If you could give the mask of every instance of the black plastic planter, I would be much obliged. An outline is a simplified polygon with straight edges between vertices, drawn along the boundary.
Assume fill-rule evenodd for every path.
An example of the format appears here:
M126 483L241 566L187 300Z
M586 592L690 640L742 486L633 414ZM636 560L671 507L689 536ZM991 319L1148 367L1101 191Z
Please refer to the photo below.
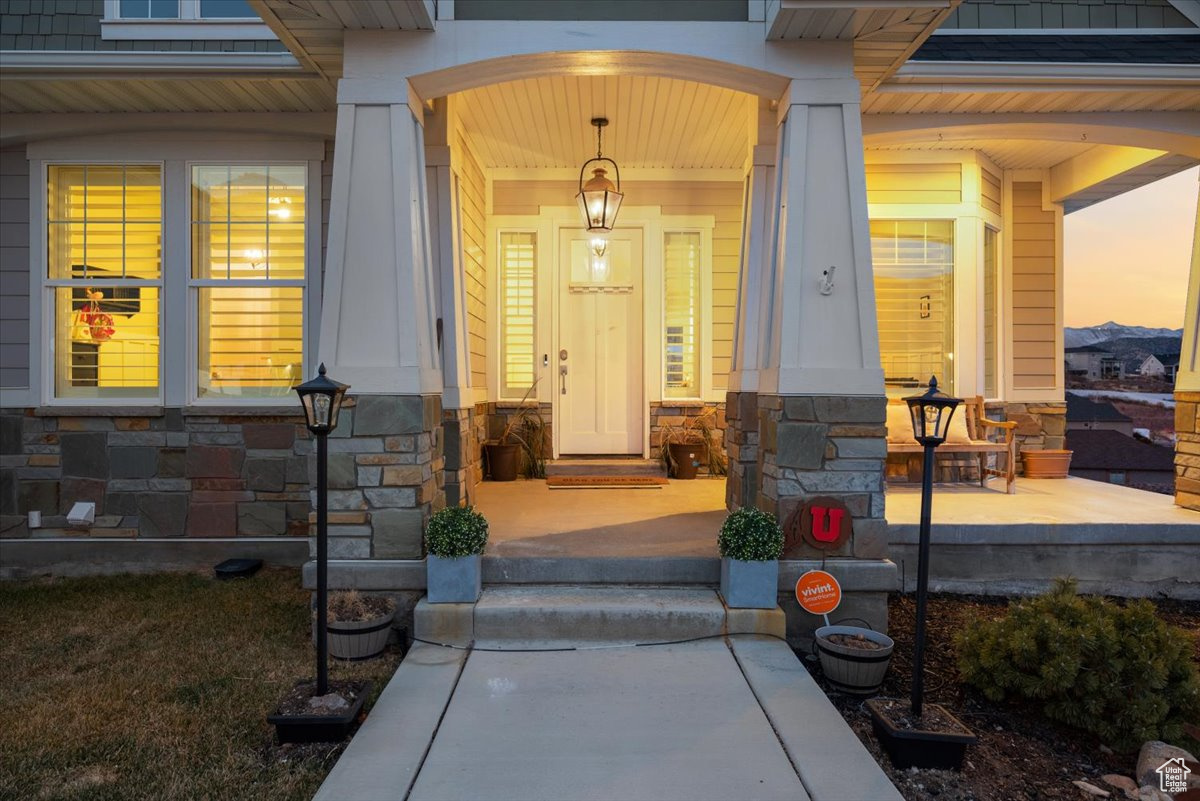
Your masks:
M363 706L372 688L372 682L365 682L348 709L340 715L298 715L276 714L268 716L268 722L275 726L277 739L280 744L290 743L339 742L346 739L357 722Z
M969 733L969 729L943 707L930 704L924 705L927 711L936 710L959 726L962 732L934 731L901 728L894 723L884 705L892 702L885 699L873 699L866 702L872 721L874 733L896 768L905 769L912 767L960 770L964 759L966 747L977 743L977 737Z

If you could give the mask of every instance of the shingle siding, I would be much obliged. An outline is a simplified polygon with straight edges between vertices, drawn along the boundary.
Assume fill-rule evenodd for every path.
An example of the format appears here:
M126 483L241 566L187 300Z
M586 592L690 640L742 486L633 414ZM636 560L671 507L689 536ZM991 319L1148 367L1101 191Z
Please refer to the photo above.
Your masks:
M912 57L914 61L1059 62L1082 63L1182 64L1200 64L1200 36L1184 34L1178 35L1105 34L1101 35L1063 35L1049 34L1025 35L1015 32L1011 34L975 34L965 35L943 34L930 37Z
M104 14L104 0L0 0L0 50L42 51L47 50L90 51L170 51L285 52L285 47L280 41L262 40L231 41L227 40L102 40L100 22Z
M1166 0L964 0L963 4L948 17L940 29L978 29L1129 28L1196 28L1192 23Z
M26 157L25 145L0 149L0 389L26 388L29 384L29 316L30 302L29 231L29 163Z

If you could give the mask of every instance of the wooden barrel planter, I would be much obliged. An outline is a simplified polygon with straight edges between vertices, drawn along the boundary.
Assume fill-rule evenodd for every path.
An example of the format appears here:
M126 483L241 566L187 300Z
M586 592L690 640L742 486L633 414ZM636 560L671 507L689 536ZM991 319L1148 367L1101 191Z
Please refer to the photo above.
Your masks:
M352 622L329 622L327 628L329 653L334 658L346 661L359 661L374 658L383 652L387 645L393 622L394 612L371 620Z
M1046 479L1063 479L1068 477L1071 459L1073 451L1068 450L1024 450L1022 454L1024 466L1024 474L1025 478Z
M873 695L879 691L889 665L895 642L890 637L870 629L853 626L830 625L818 628L814 633L815 643L824 675L835 689L853 695ZM837 635L865 639L880 646L872 649L842 645L829 639Z

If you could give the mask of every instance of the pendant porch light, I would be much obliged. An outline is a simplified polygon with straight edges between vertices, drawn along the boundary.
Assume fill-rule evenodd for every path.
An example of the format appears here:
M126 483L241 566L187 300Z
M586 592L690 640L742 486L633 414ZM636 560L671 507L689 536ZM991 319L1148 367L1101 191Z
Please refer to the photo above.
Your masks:
M607 118L599 117L591 119L591 124L597 128L597 156L585 162L581 168L577 198L587 231L594 233L608 233L612 231L623 197L620 188L619 169L615 161L602 155L601 137L603 128L608 124ZM616 177L615 185L607 176L607 171L603 166L604 161L611 165ZM584 176L588 169L593 163L592 176L585 183Z

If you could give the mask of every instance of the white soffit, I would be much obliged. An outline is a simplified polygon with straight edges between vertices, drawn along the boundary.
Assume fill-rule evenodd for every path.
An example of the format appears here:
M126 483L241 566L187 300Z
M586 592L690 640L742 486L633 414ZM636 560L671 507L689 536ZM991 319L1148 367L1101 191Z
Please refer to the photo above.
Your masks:
M870 152L916 151L920 152L941 151L980 151L1002 169L1030 169L1047 168L1092 149L1094 145L1077 142L1007 139L972 139L948 141L932 141L901 145L871 146L868 136L866 149Z
M1149 91L1141 90L1086 91L1081 88L1066 90L1053 86L1037 91L1021 90L1007 91L990 87L976 91L964 86L957 91L937 87L914 85L892 92L893 84L889 83L863 98L862 109L865 114L979 113L1032 112L1038 113L1091 111L1106 112L1139 111L1200 111L1200 91L1194 88L1166 89Z
M248 0L252 8L301 61L330 80L340 77L342 72L342 40L344 30L434 30L434 0Z
M552 76L491 85L454 94L454 108L480 161L488 168L577 168L596 151L596 129L589 124L592 117L603 116L610 120L603 137L603 154L616 160L621 168L714 169L742 169L749 150L749 128L756 99L751 95L724 88L684 80L634 76Z
M23 80L6 78L0 82L0 113L41 112L188 112L211 111L235 112L252 111L325 111L335 107L335 93L331 84L316 78L283 79L227 78L189 79L171 77L167 79L141 79L131 78L102 80L56 79Z

